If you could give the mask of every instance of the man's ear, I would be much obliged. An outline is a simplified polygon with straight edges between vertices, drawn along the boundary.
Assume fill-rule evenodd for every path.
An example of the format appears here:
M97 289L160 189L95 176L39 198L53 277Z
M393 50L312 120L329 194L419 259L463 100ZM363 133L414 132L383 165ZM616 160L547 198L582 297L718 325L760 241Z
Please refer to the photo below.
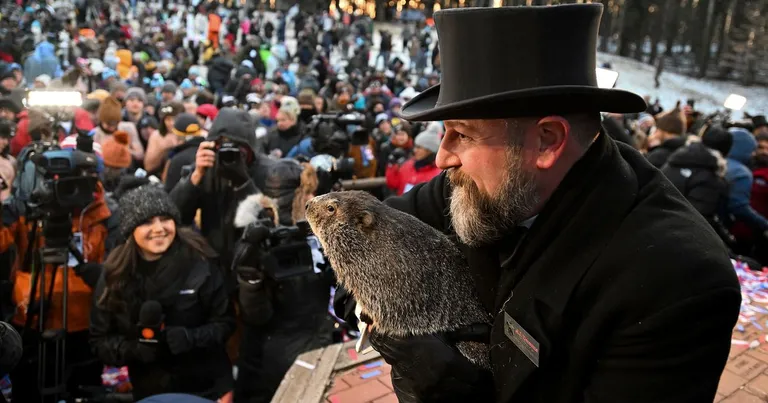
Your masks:
M558 116L548 116L539 120L536 125L537 131L539 148L537 151L537 157L536 161L538 169L549 169L555 164L562 154L571 133L571 125L564 117Z

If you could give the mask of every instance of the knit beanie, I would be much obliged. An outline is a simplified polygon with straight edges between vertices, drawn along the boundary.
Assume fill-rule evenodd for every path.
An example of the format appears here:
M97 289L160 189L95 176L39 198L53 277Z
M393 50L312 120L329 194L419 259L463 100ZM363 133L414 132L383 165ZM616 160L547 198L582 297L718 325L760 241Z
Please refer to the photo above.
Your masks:
M657 130L658 129L662 130L667 133L680 135L684 134L686 130L686 120L680 108L680 102L678 102L674 109L659 114L655 117Z
M117 122L121 121L122 117L122 106L120 102L114 96L109 96L102 101L97 114L99 121L103 123L112 122Z
M711 126L702 136L702 143L709 148L719 151L723 157L727 156L733 144L733 136L726 130L719 126Z
M129 135L124 131L117 130L102 143L102 152L104 164L106 167L117 168L127 168L131 165L132 159L128 146L129 142Z
M440 141L439 134L432 130L428 130L422 132L415 137L414 144L416 147L420 147L430 151L433 153L437 153L440 145Z
M139 87L132 87L127 90L124 98L126 101L130 99L137 99L143 103L146 104L147 95L143 89Z
M185 137L188 136L198 136L202 134L200 124L196 116L188 113L180 113L176 118L174 122L173 133L179 136Z
M161 90L161 93L171 93L175 94L177 90L177 87L175 83L171 81L167 81L163 86Z
M172 218L178 226L180 222L180 213L177 206L170 198L167 192L160 186L152 184L147 184L129 191L122 196L119 201L119 210L121 213L121 220L119 229L120 233L124 239L129 239L135 228L147 221L155 217L165 216Z

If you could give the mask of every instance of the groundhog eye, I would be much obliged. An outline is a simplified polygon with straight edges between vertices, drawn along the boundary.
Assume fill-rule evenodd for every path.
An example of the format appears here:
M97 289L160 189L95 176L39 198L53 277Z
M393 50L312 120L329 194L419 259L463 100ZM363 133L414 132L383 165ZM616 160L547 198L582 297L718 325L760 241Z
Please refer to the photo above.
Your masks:
M335 207L331 205L328 205L327 207L327 211L330 213L334 213L335 211Z

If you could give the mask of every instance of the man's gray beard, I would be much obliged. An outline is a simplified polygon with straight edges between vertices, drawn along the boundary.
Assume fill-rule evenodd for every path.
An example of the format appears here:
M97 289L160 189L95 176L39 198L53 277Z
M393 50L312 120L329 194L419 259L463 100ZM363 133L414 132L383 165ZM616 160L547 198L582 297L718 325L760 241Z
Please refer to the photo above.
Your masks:
M523 169L522 151L516 147L508 152L505 171L505 177L501 187L495 195L490 195L481 191L470 177L460 171L450 170L447 175L453 187L450 203L451 224L459 239L467 245L472 246L487 244L499 239L504 233L530 217L540 200L536 191L536 176Z

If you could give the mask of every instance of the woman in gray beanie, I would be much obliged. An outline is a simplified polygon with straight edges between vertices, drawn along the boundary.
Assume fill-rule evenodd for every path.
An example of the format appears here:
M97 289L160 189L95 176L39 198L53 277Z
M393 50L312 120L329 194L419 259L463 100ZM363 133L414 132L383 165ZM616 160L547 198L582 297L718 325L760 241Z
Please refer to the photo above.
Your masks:
M439 126L431 125L426 130L417 135L414 141L414 146L413 157L406 161L401 165L391 162L386 171L386 177L387 187L395 192L399 196L408 191L417 184L427 182L440 173L442 171L435 165L435 157L440 145L440 137Z
M232 370L225 346L235 327L234 311L225 288L224 276L215 263L216 254L201 235L189 228L176 228L181 219L178 209L161 187L150 183L129 191L120 198L121 223L120 230L124 242L113 250L104 264L104 273L95 287L90 330L93 350L105 365L129 367L135 400L162 393L188 393L215 400L227 395L233 388ZM146 320L153 304L162 308L153 316L162 316L161 323L139 323ZM146 335L142 328L162 324L161 334ZM156 344L139 341L140 331L144 339L156 339Z

